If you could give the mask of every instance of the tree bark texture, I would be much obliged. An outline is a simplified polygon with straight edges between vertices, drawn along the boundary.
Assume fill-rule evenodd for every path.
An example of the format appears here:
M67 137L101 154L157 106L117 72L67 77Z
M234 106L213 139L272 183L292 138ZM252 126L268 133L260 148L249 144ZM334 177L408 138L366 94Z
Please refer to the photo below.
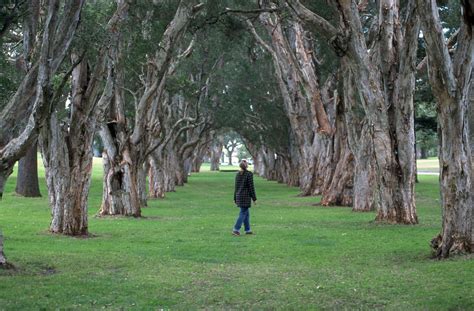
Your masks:
M72 70L72 88L69 120L64 124L58 119L57 111L53 111L47 124L41 128L39 137L44 163L49 196L52 212L51 232L69 235L88 235L87 213L88 209L88 196L91 178L93 156L92 151L92 144L98 120L103 118L105 109L110 103L113 95L114 83L113 74L115 65L108 58L112 59L117 52L120 36L118 30L121 23L125 20L128 10L127 3L118 6L108 25L108 31L111 39L108 46L101 49L94 72L89 72L89 66L86 58L80 59L78 55L72 53L72 62L79 64ZM101 82L104 78L106 72L106 85L101 92Z
M290 139L292 152L290 150L292 162L297 163L298 182L303 195L309 195L313 193L311 187L313 182L315 162L314 151L313 147L315 124L314 125L315 116L313 115L304 90L308 90L310 88L303 88L303 81L301 70L281 25L277 17L272 16L268 13L263 13L260 19L262 24L267 31L271 38L271 45L267 45L253 29L253 33L259 43L271 54L274 65L276 75L282 95L286 112L290 122L292 139ZM295 36L301 34L295 31Z
M468 127L467 108L469 104L469 93L472 69L472 63L474 43L472 32L468 29L471 25L462 24L453 58L451 58L445 40L436 2L429 0L418 0L417 3L420 9L424 38L427 47L428 63L428 72L433 93L438 104L438 114L440 145L439 154L441 203L443 212L442 217L442 232L432 240L432 246L438 258L446 258L453 254L473 251L472 228L473 201L472 194L472 162Z
M177 170L176 166L177 166L176 160L172 154L171 157L169 153L165 153L160 156L153 154L150 159L149 180L149 197L154 198L164 198L166 192L173 192L176 190L177 178L176 174Z
M158 146L156 136L160 125L156 117L156 108L163 95L166 78L171 65L174 50L189 22L201 6L195 5L197 1L181 1L172 21L168 25L164 33L154 56L148 59L144 84L144 88L139 99L136 103L135 116L135 123L131 131L128 127L128 121L124 112L125 98L123 90L115 90L114 104L110 111L109 122L101 128L101 136L105 146L104 156L104 186L102 207L100 211L100 215L124 215L137 217L141 215L141 207L144 203L144 194L139 192L145 190L144 183L138 180L141 175L140 171L150 155ZM123 69L119 69L116 75L117 85L124 85L125 79ZM115 61L120 64L120 55Z
M38 174L37 143L34 143L29 149L25 155L25 156L20 159L18 163L18 169L17 178L16 193L22 196L27 197L41 197L40 188L39 190Z
M328 147L327 145L328 154L326 168L324 186L323 194L321 200L321 204L326 206L330 205L349 206L353 206L353 191L354 169L354 157L349 147L348 138L344 116L344 101L335 93L333 96L333 101L334 109L327 109L329 115L335 115L330 118L332 126L335 130L332 136L328 140ZM326 102L330 102L328 99Z
M287 0L294 13L304 22L310 26L317 26L324 29L337 55L341 56L343 64L348 65L352 70L367 124L370 141L374 147L373 154L377 180L374 196L377 212L376 220L394 223L417 224L414 195L414 166L413 84L419 21L415 13L416 7L413 0L408 2L405 19L400 18L398 4L391 0L380 1L377 29L381 34L368 49L362 27L357 3L352 0L337 0L335 6L341 22L339 30L318 15L308 10L297 0Z
M16 192L18 194L25 197L42 197L39 188L37 165L37 142L34 142L23 157L18 161L18 168ZM23 53L21 61L24 70L26 74L31 68L31 59L34 47L36 43L36 36L39 24L40 8L40 4L38 1L28 0L28 12L23 24L24 29L23 34Z
M35 64L32 64L15 94L3 110L0 116L0 196L1 198L6 180L11 173L15 162L20 159L37 139L38 135L38 130L47 117L51 109L52 99L56 96L53 92L52 78L58 70L68 52L79 22L84 0L68 0L64 5L64 9L60 15L60 0L49 0L46 5L45 21L42 30L42 36L37 42L36 47L39 57ZM24 123L17 120L28 120Z
M272 39L272 46L266 46L262 39L256 38L273 56L276 74L278 78L291 128L291 134L289 156L290 161L282 161L279 166L282 170L282 174L278 174L278 179L285 180L290 184L295 184L294 171L288 171L288 166L296 169L298 173L297 182L302 190L302 195L312 195L325 194L324 204L328 205L345 203L349 205L352 201L351 196L352 180L352 157L346 143L342 143L341 139L346 140L345 135L338 136L342 130L335 132L335 109L328 104L324 104L321 87L316 76L311 52L306 39L308 35L297 21L290 22L290 30L285 34L282 30L279 21L267 14L261 19ZM342 145L347 152L343 154ZM333 109L331 113L328 109ZM347 168L343 169L346 164ZM336 165L341 160L340 164Z
M3 250L3 235L0 229L0 268L6 268L7 266L7 262L6 257Z
M211 165L210 168L211 171L218 171L220 166L220 160L222 155L223 147L223 138L221 137L217 137L214 143L211 145L210 150Z
M371 137L367 123L358 111L363 109L359 101L356 96L356 92L354 88L355 84L351 70L345 70L343 73L343 82L344 118L347 130L349 146L354 156L354 168L353 211L362 212L374 211L376 209L374 197L375 191L375 162Z
M192 167L191 172L195 172L199 174L201 166L204 160L204 158L209 152L210 150L211 140L210 138L208 142L203 136L203 141L199 142L197 146L193 152L191 161L192 163Z

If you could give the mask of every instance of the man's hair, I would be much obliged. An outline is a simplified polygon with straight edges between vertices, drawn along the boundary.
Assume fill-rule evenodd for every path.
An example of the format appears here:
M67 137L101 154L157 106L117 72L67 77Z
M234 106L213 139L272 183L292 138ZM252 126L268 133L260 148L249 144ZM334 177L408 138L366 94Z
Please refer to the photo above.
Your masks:
M247 161L246 160L242 160L239 165L239 166L243 171L247 171L248 165Z

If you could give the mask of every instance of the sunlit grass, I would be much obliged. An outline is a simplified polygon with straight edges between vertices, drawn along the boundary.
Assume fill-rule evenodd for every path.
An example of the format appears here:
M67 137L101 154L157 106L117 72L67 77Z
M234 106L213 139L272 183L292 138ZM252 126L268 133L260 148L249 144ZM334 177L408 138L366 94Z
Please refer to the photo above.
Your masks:
M151 200L148 208L143 210L144 218L95 218L101 199L101 160L95 165L90 199L89 228L94 237L87 240L48 234L47 230L50 219L44 179L40 179L43 198L25 199L14 195L15 175L9 180L4 198L0 205L0 225L5 237L5 253L18 270L0 271L0 310L79 309L124 309L157 310L232 309L281 310L319 309L460 310L474 309L474 261L464 256L440 262L430 259L429 240L440 231L441 211L439 204L438 176L420 176L421 183L417 185L417 207L420 224L415 226L374 224L374 213L352 213L350 208L313 206L319 199L314 197L298 197L298 189L255 177L258 205L251 210L251 221L255 235L234 237L230 233L238 211L233 205L233 172L208 172L206 164L202 173L191 175L188 184L167 195L164 200Z
M431 158L429 159L417 160L417 168L419 172L434 172L438 173L439 171L439 160L436 158Z

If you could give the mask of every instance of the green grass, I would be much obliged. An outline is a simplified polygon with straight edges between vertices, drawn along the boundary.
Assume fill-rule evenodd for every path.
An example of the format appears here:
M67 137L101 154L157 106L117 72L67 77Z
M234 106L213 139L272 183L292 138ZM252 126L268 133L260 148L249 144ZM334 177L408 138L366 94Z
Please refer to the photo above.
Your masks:
M0 205L0 225L5 237L5 253L18 270L0 271L0 310L103 309L175 310L216 309L296 310L303 309L472 310L474 306L474 261L467 256L442 261L430 260L429 240L440 231L441 214L436 176L420 176L421 183L417 185L417 202L420 224L415 226L373 224L374 213L353 213L349 208L312 206L318 199L313 197L297 197L298 189L256 178L258 205L251 209L251 222L256 235L233 237L230 232L238 211L233 205L232 197L234 173L205 172L191 176L187 185L168 195L166 199L150 201L142 219L94 218L101 200L101 167L96 164L90 197L90 232L96 236L87 240L48 234L47 230L50 219L47 198L29 199L16 197L13 193L16 180L14 176L9 180L4 198ZM42 179L42 194L46 192Z

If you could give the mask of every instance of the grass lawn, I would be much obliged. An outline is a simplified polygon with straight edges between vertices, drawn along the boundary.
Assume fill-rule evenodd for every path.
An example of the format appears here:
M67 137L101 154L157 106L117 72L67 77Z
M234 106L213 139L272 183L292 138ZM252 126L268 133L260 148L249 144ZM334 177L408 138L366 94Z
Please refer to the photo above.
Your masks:
M431 158L427 159L417 160L417 168L418 172L422 173L425 172L435 173L439 173L439 162L438 158Z
M0 203L0 226L5 238L5 251L9 261L16 265L16 270L0 271L0 310L103 309L178 310L211 309L236 309L277 310L323 309L452 310L474 310L474 260L467 256L442 261L430 260L429 240L440 231L441 219L437 176L420 176L421 183L417 185L417 205L420 224L415 226L373 224L374 213L353 213L349 208L312 206L318 199L313 197L297 197L298 189L256 178L258 205L251 208L251 221L255 235L235 237L230 233L238 211L232 203L234 173L204 172L191 176L188 184L163 200L150 200L142 219L122 218L95 218L101 199L101 166L95 165L90 200L89 230L96 237L83 239L52 235L47 231L50 218L44 179L40 180L44 198L36 199L19 198L14 195L15 176L10 177L4 198Z

